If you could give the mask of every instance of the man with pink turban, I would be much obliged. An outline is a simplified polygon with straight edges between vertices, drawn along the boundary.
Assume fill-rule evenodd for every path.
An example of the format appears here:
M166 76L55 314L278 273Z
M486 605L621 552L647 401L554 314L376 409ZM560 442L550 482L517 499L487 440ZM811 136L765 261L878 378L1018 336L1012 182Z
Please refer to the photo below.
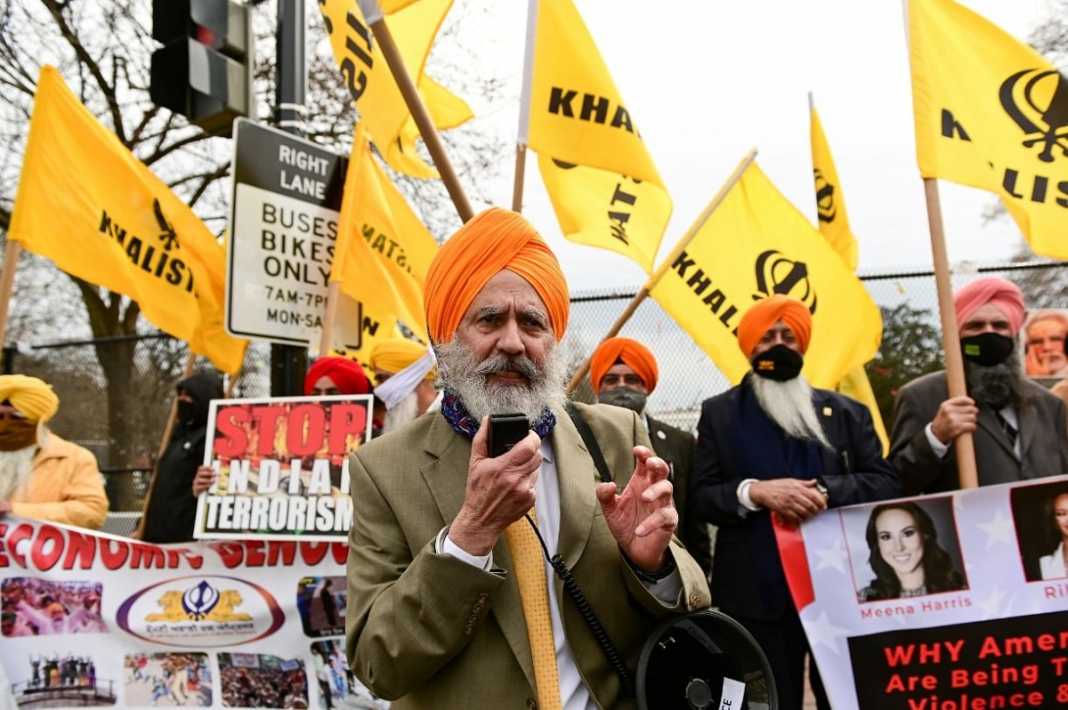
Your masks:
M963 433L973 433L980 486L1068 473L1068 418L1064 402L1024 376L1017 339L1026 314L1022 293L1015 284L1000 278L986 276L961 288L954 296L968 395L950 398L944 370L919 377L902 388L896 399L889 459L899 471L906 495L958 489L958 477L953 442Z

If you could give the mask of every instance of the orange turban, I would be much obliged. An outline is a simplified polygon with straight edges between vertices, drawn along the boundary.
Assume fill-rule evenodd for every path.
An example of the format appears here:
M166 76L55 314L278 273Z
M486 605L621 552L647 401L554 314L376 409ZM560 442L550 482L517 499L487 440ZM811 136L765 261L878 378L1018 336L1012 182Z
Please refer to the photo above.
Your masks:
M556 257L530 224L519 214L500 208L490 208L467 222L439 249L428 270L425 282L425 301L429 335L436 344L450 342L465 312L488 281L503 269L513 271L531 284L545 305L557 340L561 339L566 329L569 311L569 296L566 282Z
M774 295L758 301L746 311L738 327L738 344L747 359L751 357L754 349L766 332L780 319L790 328L799 343L801 352L807 351L811 336L812 320L810 311L798 300L782 295Z
M655 389L658 379L658 367L653 354L639 342L628 338L616 337L604 341L595 351L591 360L591 382L595 392L599 392L604 375L620 360L632 369L642 380L649 394Z

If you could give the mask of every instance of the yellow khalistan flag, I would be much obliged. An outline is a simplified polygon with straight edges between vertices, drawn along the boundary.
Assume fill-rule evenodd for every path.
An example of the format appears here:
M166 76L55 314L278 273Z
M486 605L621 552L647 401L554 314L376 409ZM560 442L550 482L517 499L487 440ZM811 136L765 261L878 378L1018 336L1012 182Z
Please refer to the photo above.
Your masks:
M419 157L416 151L417 129L397 85L356 0L320 0L319 5L338 66L368 132L391 167L406 174L421 178L436 178L438 172ZM452 4L452 0L400 0L382 3L382 11L388 15L388 26L408 70L436 127L440 130L456 127L473 117L472 111L464 101L424 74L425 63L438 30Z
M804 374L815 387L834 388L847 372L869 360L879 348L882 327L880 313L863 286L806 218L779 192L754 161L698 230L684 249L662 265L653 280L650 295L686 330L730 380L737 383L751 367L737 345L736 330L743 314L757 300L773 294L785 294L806 303L813 315L813 334L805 359Z
M951 0L910 0L908 4L908 26L918 163L922 177L946 179L998 194L1035 252L1055 258L1068 258L1068 80L1046 59L981 16Z
M810 127L814 181L819 231L851 271L856 271L858 257L858 245L849 225L846 206L834 162L816 110L810 94ZM875 395L863 365L859 365L849 370L837 387L840 392L864 404L870 411L876 433L882 445L884 454L889 451L889 441Z
M127 296L137 302L148 320L164 331L186 341L194 352L205 356L219 369L232 373L240 368L246 342L226 334L223 323L225 252L200 219L77 100L54 67L46 66L41 71L9 237L30 251L51 259L60 269L79 278Z
M540 171L565 238L575 242L612 250L631 258L650 272L672 209L671 199L595 44L571 0L540 0L537 4L535 34L529 105L525 108L529 122L529 136L520 135L520 140L538 152Z
M426 327L423 303L423 286L427 270L438 248L435 240L374 158L362 121L357 125L344 188L335 253L332 264L330 280L339 283L343 292L359 302L386 325L392 337L392 321L399 321L416 333L426 333Z

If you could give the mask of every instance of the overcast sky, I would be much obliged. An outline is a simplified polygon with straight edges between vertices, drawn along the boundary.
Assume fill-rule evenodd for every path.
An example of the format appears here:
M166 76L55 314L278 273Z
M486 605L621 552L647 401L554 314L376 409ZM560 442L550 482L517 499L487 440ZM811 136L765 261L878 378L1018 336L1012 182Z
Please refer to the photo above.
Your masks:
M923 193L915 159L910 82L901 2L897 0L811 0L807 2L735 2L696 0L644 3L613 0L575 0L674 199L674 212L659 253L662 259L752 145L759 149L758 162L787 198L814 221L807 92L812 91L834 156L853 229L860 243L860 271L928 267L931 261ZM525 210L559 254L573 291L641 285L645 275L634 263L611 252L573 244L563 240L533 159L528 161ZM985 224L982 211L996 201L990 194L942 183L942 200L951 263L1000 261L1009 258L1021 244L1020 232L1008 218ZM497 2L486 19L495 32L472 32L485 60L516 68L504 73L517 94L523 46L521 31L525 25L526 1ZM1022 40L1051 12L1048 0L964 0L967 5ZM514 139L518 109L497 109L479 122ZM512 169L507 167L493 196L497 204L510 205Z

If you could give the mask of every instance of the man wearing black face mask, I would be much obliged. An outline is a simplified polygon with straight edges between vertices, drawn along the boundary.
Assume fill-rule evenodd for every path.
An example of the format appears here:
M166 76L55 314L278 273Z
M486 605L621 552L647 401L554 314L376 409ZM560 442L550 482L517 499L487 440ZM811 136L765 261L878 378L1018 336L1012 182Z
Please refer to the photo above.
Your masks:
M930 373L903 386L896 399L889 458L900 474L907 495L958 489L959 483L952 443L963 433L973 433L980 486L1068 473L1068 427L1065 405L1058 398L1024 376L1016 340L1026 313L1020 288L1004 279L989 277L976 280L959 290L954 297L969 396L949 398L945 372Z
M146 509L142 537L147 542L162 543L183 542L193 540L196 500L192 492L192 481L203 461L210 400L223 398L222 379L214 372L200 372L178 383L176 387L178 395L176 424L167 447L157 465L155 483Z
M711 567L711 545L708 525L689 513L689 491L691 484L696 440L692 434L655 419L645 411L647 398L657 386L658 368L653 354L640 342L627 338L616 337L603 341L594 352L591 361L591 383L600 403L623 407L638 413L646 427L656 455L668 462L673 489L672 493L679 520L677 530L678 536L707 576Z
M803 667L808 648L798 615L791 601L771 523L772 512L790 521L802 521L829 508L895 497L901 491L894 471L883 457L870 414L863 405L837 393L811 388L800 373L812 330L811 314L801 302L778 294L755 303L744 315L738 327L739 346L753 367L740 384L702 403L691 510L702 519L718 525L710 585L714 604L743 624L761 645L773 669L781 709L800 710L803 700ZM814 664L810 664L810 676L818 708L830 708Z

